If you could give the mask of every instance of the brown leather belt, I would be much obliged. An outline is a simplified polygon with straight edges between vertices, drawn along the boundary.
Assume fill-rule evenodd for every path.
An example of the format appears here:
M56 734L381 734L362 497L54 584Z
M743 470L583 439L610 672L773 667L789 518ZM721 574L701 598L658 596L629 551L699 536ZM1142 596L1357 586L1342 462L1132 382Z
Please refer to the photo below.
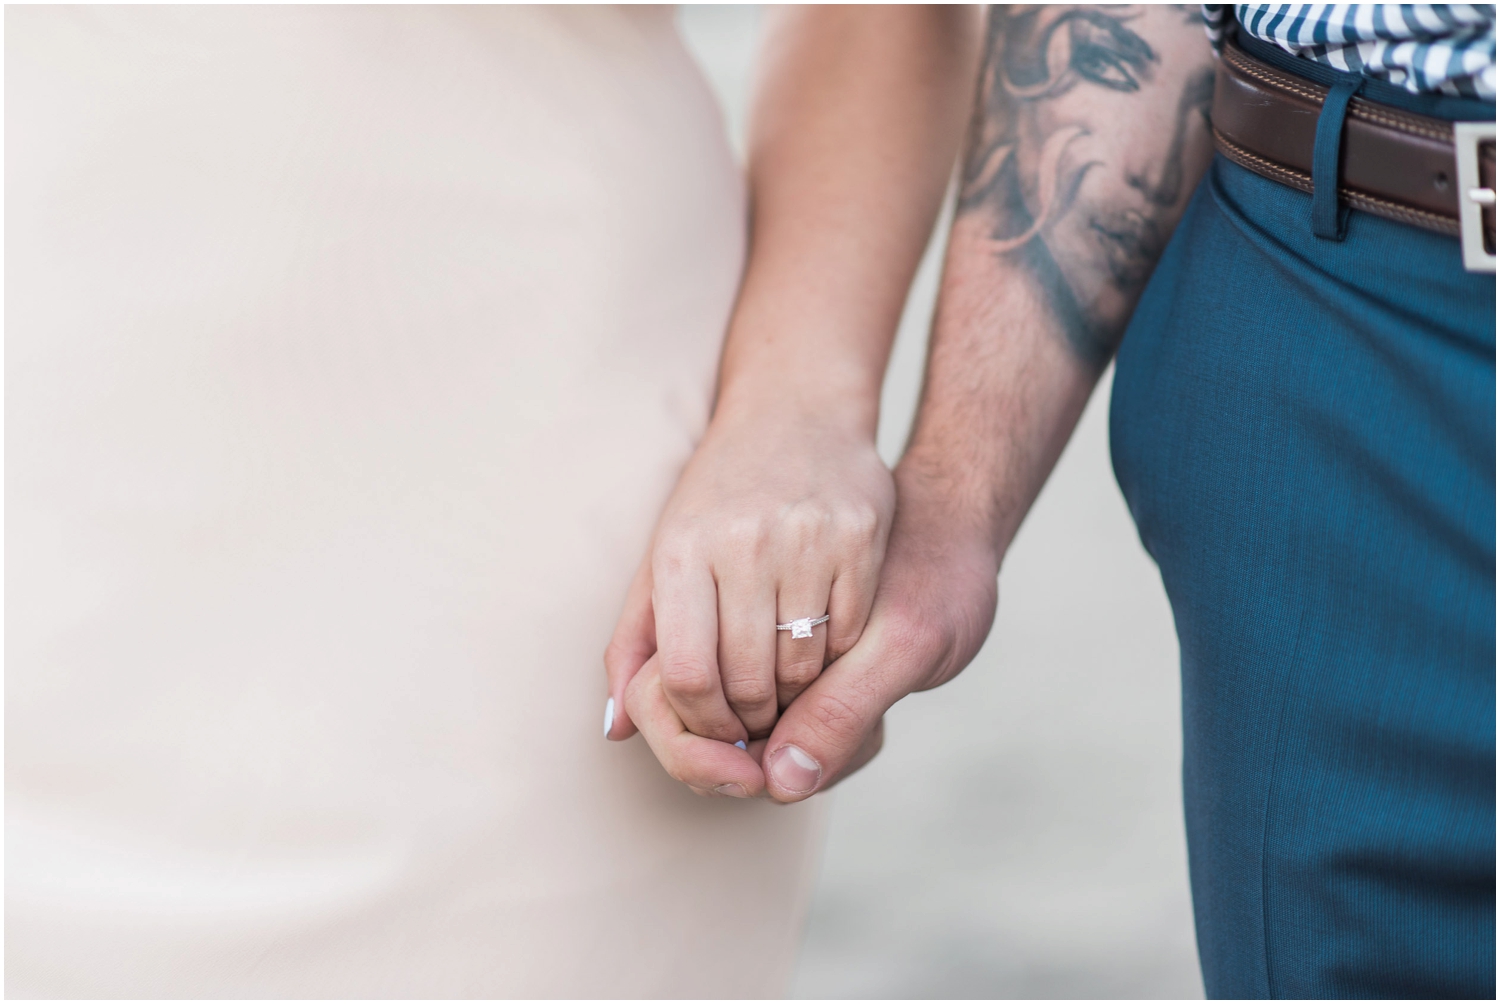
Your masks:
M1477 176L1459 162L1453 123L1354 97L1346 112L1339 177L1339 198L1356 209L1445 234L1461 237L1463 213L1468 210L1476 224L1482 221L1485 250L1494 255L1495 148L1491 123L1487 140L1477 141ZM1211 116L1216 147L1226 158L1269 179L1311 193L1314 143L1319 114L1329 89L1254 58L1227 39L1220 59ZM1462 205L1472 197L1474 208Z

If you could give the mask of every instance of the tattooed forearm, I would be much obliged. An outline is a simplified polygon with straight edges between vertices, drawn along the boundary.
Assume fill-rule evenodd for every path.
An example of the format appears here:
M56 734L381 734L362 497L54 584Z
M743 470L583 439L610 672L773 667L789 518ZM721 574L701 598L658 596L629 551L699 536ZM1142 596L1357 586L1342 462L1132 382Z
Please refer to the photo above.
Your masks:
M1136 302L1212 153L1207 114L1213 87L1212 57L1195 7L991 6L983 66L965 157L958 212L961 222L982 228L984 250L1004 263L1029 271L1044 290L1069 344L1083 358L1101 367L1115 349Z

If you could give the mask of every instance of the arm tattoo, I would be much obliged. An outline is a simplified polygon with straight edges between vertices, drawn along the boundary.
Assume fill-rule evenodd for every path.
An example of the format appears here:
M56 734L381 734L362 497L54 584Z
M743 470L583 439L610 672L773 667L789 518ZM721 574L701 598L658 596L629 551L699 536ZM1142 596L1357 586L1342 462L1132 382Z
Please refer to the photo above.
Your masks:
M1196 9L1130 6L993 6L989 13L984 61L964 161L958 214L984 233L984 251L1031 273L1044 292L1071 347L1082 358L1101 368L1113 353L1136 302L1212 153L1207 117L1213 89L1212 56Z

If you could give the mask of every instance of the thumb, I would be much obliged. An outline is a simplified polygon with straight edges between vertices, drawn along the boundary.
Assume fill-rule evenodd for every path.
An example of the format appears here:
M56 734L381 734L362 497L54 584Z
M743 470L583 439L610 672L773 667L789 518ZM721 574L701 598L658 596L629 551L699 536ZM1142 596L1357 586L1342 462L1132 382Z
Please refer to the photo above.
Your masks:
M605 738L618 741L630 738L637 730L626 709L625 693L630 682L656 650L655 618L652 600L653 581L649 551L629 588L624 607L604 655L608 689L604 731Z
M899 651L912 652L913 646L892 646L883 625L873 618L860 640L849 652L829 666L783 713L767 743L765 765L768 792L777 802L796 802L830 786L862 766L879 751L883 734L882 715L913 688L905 681L914 677L892 658Z

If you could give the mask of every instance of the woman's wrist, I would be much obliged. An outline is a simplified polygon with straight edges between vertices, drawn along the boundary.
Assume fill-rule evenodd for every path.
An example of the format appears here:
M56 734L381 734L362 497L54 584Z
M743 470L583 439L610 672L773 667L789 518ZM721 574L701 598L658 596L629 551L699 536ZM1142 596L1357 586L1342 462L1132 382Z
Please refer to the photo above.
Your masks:
M848 433L873 443L878 421L880 396L896 319L871 315L863 304L832 304L797 286L785 275L779 283L758 282L749 275L726 340L714 423L750 421L762 424L780 419Z
M873 446L878 425L880 384L868 376L819 372L815 359L802 363L790 359L784 367L764 367L758 372L725 379L715 406L711 426L717 428L755 426L771 436L778 432L832 435Z

